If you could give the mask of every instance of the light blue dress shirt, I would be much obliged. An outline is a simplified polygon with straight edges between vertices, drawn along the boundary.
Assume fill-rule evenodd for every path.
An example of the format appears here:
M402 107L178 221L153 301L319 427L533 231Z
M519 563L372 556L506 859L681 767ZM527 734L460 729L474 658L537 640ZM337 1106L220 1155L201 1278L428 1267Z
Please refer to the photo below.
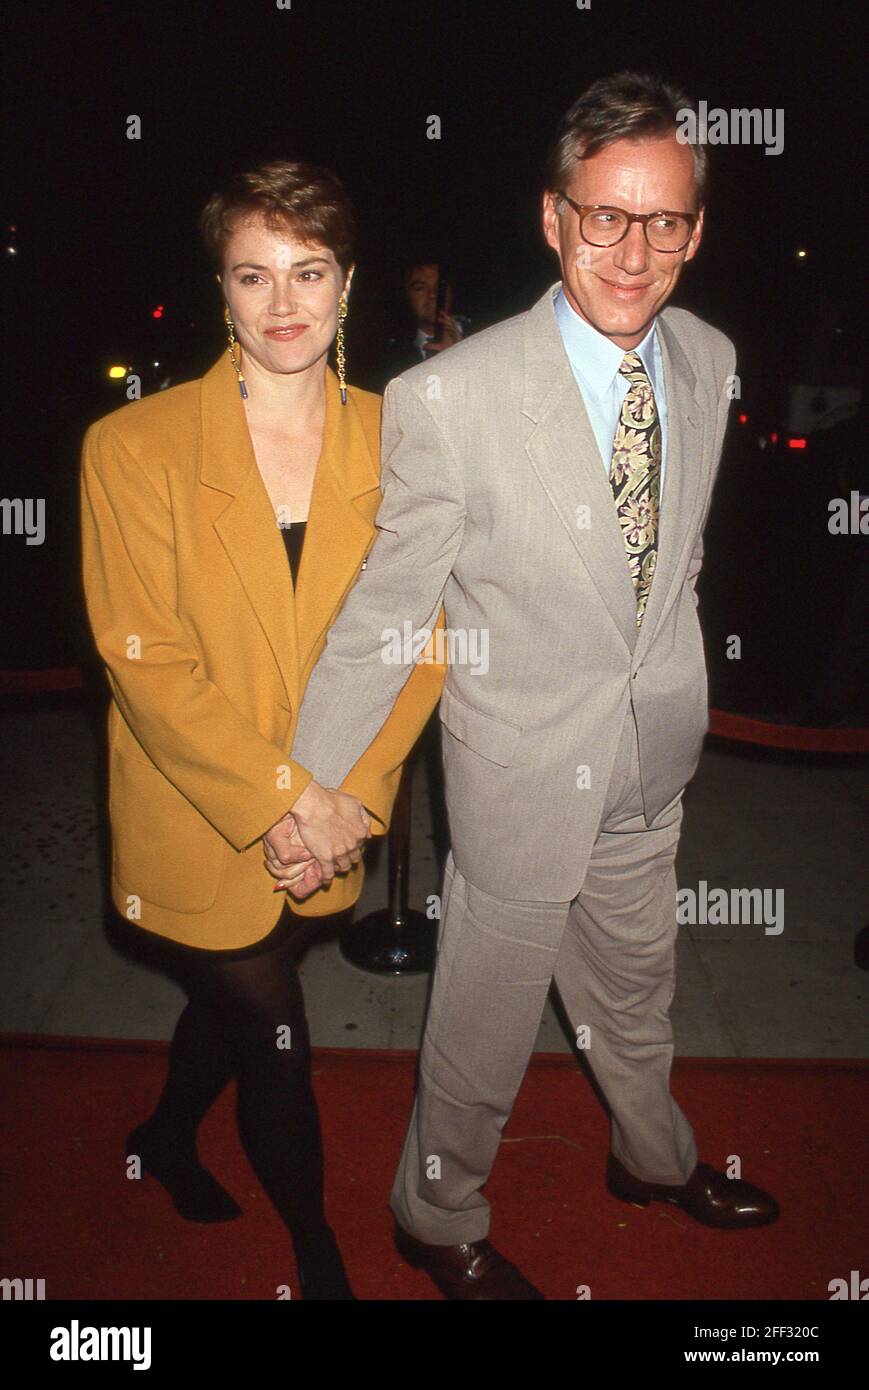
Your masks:
M607 478L610 472L613 442L622 405L631 385L619 371L625 352L577 314L567 300L562 287L554 300L555 315L574 376L580 389L589 419L597 441ZM667 433L667 412L663 365L659 338L654 320L648 332L634 351L640 356L647 373L654 393L661 429L661 450L660 497L662 502L666 459Z

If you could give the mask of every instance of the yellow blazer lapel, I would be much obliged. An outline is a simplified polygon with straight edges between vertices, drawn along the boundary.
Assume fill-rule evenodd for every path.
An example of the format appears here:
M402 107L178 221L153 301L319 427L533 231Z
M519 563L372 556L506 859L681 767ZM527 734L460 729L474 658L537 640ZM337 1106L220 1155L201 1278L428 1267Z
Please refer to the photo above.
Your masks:
M296 591L299 660L303 671L309 657L358 574L363 559L377 534L373 521L380 502L379 439L369 439L351 389L345 406L341 404L338 380L331 368L327 368L327 403L323 447L315 477Z
M288 708L296 709L299 672L299 660L295 608L290 573L282 536L256 461L236 377L226 353L201 380L201 442L200 483L229 495L231 500L213 523L270 645L286 691Z

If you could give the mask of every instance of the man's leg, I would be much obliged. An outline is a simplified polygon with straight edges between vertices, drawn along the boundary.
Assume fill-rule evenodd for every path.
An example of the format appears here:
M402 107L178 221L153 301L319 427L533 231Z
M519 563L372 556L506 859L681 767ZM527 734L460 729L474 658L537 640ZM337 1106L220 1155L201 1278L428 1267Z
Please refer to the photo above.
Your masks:
M480 892L462 877L450 853L446 865L436 968L420 1057L418 1090L391 1197L391 1207L400 1225L419 1240L436 1246L485 1240L489 1230L490 1207L480 1190L490 1174L500 1139L532 1052L570 904L505 901Z
M669 1091L674 1039L668 1013L675 987L676 879L673 865L681 827L681 799L673 806L670 821L661 829L627 828L645 824L637 814L610 817L606 824L620 824L620 830L600 832L580 894L573 902L555 970L555 981L574 1030L588 1027L588 1049L585 1055L611 1109L611 1149L616 1158L640 1180L679 1185L689 1180L698 1158L692 1128ZM631 811L631 793L622 808Z

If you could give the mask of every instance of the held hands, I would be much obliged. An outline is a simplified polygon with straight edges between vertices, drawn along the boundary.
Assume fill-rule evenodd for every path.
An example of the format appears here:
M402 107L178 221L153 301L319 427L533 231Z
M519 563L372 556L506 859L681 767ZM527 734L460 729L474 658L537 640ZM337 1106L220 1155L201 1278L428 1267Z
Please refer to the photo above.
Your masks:
M277 881L277 888L289 889L298 900L306 897L318 887L332 881L336 872L346 871L361 859L362 847L371 834L371 820L358 798L311 782L290 811L264 835L265 866Z
M263 846L266 857L263 862L265 869L278 880L273 891L290 890L293 896L300 900L308 896L319 887L322 881L319 863L305 846L300 836L293 814L289 812L263 836Z

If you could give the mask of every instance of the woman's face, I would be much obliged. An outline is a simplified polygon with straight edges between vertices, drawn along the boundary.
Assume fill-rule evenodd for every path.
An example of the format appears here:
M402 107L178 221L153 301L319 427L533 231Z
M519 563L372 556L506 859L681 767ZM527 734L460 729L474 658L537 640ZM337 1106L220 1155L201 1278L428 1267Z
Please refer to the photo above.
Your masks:
M349 290L353 267L344 276L329 247L301 243L289 228L270 229L259 215L237 220L227 242L220 282L235 325L236 337L246 357L268 372L285 375L304 371L322 358L333 341L337 328L338 306L341 294Z

